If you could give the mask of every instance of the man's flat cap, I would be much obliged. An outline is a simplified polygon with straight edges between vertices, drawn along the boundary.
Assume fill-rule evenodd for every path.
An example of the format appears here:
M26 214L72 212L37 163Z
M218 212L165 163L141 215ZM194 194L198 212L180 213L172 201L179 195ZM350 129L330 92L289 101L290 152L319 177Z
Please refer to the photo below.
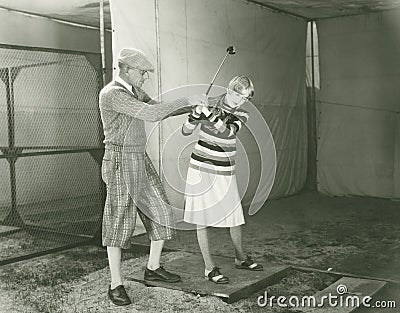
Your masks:
M154 67L145 55L144 53L139 50L131 48L122 48L119 54L118 61L127 65L134 68L151 72L154 72Z

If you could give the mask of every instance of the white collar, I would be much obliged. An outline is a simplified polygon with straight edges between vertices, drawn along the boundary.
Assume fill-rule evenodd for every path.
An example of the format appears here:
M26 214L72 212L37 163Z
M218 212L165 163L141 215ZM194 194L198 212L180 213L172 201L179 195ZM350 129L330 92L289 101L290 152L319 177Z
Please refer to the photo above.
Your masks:
M115 79L115 81L121 84L127 89L134 95L135 95L133 91L132 92L133 86L129 84L125 81L119 76L118 75Z

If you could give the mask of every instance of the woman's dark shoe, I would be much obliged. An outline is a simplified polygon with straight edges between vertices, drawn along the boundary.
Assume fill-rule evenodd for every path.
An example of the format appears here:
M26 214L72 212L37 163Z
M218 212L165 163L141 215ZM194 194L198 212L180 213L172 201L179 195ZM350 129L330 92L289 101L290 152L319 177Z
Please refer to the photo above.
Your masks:
M159 268L155 270L151 270L146 267L144 274L144 279L150 281L157 281L170 282L170 283L174 282L178 282L182 279L179 275L171 273L167 271L162 267L164 266L160 266Z
M207 269L205 272L205 278L215 283L220 284L225 284L229 283L229 278L220 273L220 272L218 267L214 267L207 275Z
M131 300L127 294L125 289L123 285L120 285L115 288L116 289L111 289L111 286L109 286L108 292L108 296L109 298L115 305L122 306L128 305L132 303Z
M235 267L239 269L245 269L253 271L261 271L263 270L263 266L260 264L254 262L250 257L248 255L244 261L235 260Z

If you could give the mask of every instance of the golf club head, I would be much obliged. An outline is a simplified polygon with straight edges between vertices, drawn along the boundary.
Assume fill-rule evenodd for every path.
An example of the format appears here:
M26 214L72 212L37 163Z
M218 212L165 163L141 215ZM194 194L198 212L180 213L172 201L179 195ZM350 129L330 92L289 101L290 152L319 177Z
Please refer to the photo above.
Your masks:
M236 53L236 50L234 46L229 46L226 51L230 54L232 54L232 55Z

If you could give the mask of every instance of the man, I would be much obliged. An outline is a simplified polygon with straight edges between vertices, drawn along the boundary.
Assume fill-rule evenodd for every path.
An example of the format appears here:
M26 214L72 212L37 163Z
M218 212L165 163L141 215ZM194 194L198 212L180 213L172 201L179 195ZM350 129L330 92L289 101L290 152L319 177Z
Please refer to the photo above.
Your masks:
M144 275L145 280L159 280L167 282L176 282L180 280L180 276L169 272L160 266L160 258L164 240L172 238L175 234L173 227L173 221L159 177L145 151L146 137L144 121L157 121L184 107L194 106L206 101L206 96L197 96L179 99L169 103L162 103L148 104L151 99L141 88L148 76L148 72L154 72L154 68L148 59L141 51L134 49L122 49L118 57L119 67L119 73L115 80L111 82L100 91L99 104L103 124L105 149L102 166L102 177L107 187L107 194L103 217L102 234L102 242L107 249L111 278L108 294L111 301L116 305L129 305L131 301L124 288L121 272L121 249L126 249L130 247L130 242L135 226L137 209L151 241L149 258ZM129 185L125 182L124 172L128 173ZM129 128L129 136L125 136ZM145 215L143 209L147 210ZM124 145L124 155L122 152Z

